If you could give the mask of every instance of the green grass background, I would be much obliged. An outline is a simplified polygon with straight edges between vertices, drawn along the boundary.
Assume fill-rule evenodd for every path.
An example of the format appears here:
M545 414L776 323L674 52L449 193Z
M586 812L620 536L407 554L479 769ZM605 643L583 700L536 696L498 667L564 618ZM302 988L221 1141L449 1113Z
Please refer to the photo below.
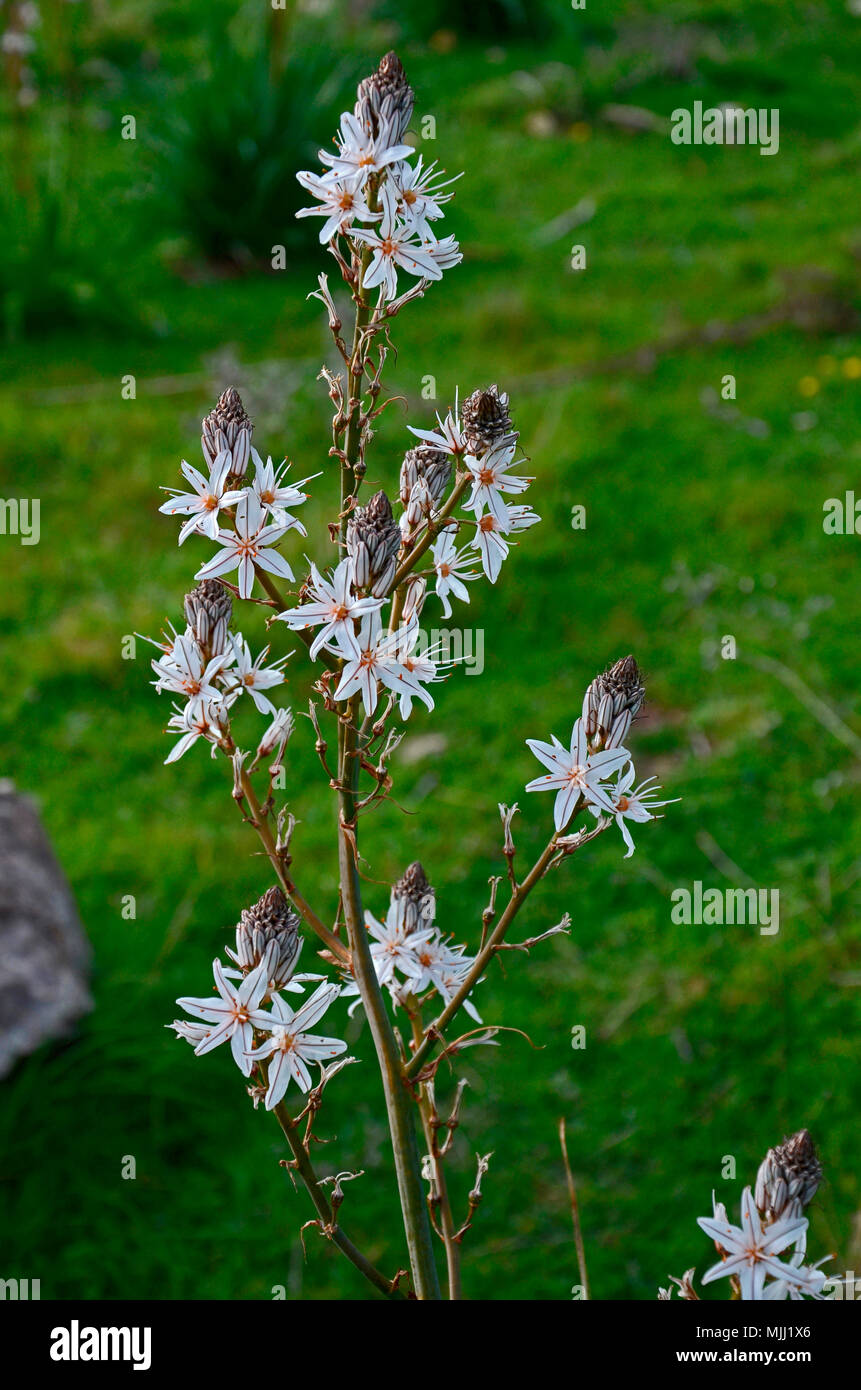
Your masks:
M409 423L430 423L421 378L436 376L437 406L492 380L506 386L537 479L529 496L544 522L526 535L495 588L475 584L464 621L485 629L486 671L441 686L433 715L417 707L395 765L397 799L366 820L366 905L384 911L388 882L418 856L437 888L440 924L475 946L490 875L502 871L497 801L521 801L515 834L524 865L547 837L551 800L521 794L536 768L523 740L567 735L591 676L631 650L644 668L648 701L633 742L638 769L684 799L639 833L633 860L611 833L546 879L521 922L533 933L572 913L573 931L490 971L478 998L485 1019L525 1029L538 1050L512 1033L456 1067L470 1082L451 1167L455 1202L463 1209L477 1153L494 1152L480 1213L463 1246L467 1297L566 1300L577 1277L556 1128L565 1115L595 1297L651 1299L668 1274L711 1264L712 1249L694 1223L717 1196L734 1204L767 1147L804 1124L820 1145L827 1178L813 1211L811 1249L861 1269L858 758L760 658L794 674L858 736L858 537L823 534L822 502L859 485L858 191L860 18L836 3L617 3L551 19L545 35L421 33L406 10L358 22L337 6L324 41L366 67L396 40L446 169L465 169L445 227L460 237L466 261L398 319L390 388L408 399L384 417L367 480L393 491ZM264 448L293 458L300 476L323 469L305 516L317 562L332 559L324 531L337 486L327 460L328 402L315 371L330 349L310 291L326 257L294 255L285 274L216 275L194 258L153 175L146 134L204 71L204 25L235 23L234 4L91 8L77 42L110 64L111 82L83 79L72 138L75 246L89 243L116 294L96 286L92 317L11 337L2 350L3 496L40 496L43 539L32 548L2 537L2 771L37 798L93 945L95 1010L71 1040L24 1061L0 1088L0 1275L41 1278L43 1297L267 1298L282 1283L292 1298L364 1298L360 1276L310 1231L306 1261L296 1232L311 1208L291 1187L275 1120L252 1109L227 1055L197 1059L165 1029L177 995L200 993L240 911L271 883L252 834L236 817L224 771L198 747L171 769L144 645L122 661L122 637L174 621L205 543L175 547L175 525L155 510L182 457L196 459L199 420L223 385L211 357L228 347L241 361L234 384L253 391L253 363L284 362ZM345 1227L387 1271L404 1262L386 1134L367 1030L332 1011L362 1062L333 1083L318 1125L320 1171L364 1168L341 1209ZM780 150L675 147L658 131L631 135L601 115L613 101L668 114L697 100L780 108ZM308 726L300 719L288 762L297 879L324 917L336 906L331 795L320 780ZM677 886L730 886L719 851L759 885L781 890L781 931L672 924L669 894ZM27 126L36 165L55 157L62 104L49 79ZM593 218L571 232L546 229L581 200L594 199ZM736 416L708 406L725 373L737 377ZM287 698L302 710L311 668L296 656ZM119 118L136 113L139 141L119 140ZM17 130L7 111L3 153L14 165ZM572 244L587 246L588 270L569 270ZM725 633L737 639L735 662L716 655ZM120 377L135 374L137 400L121 400ZM587 507L586 530L571 530L573 505ZM587 1049L571 1049L573 1025L586 1025ZM123 1156L136 1157L137 1180L121 1180ZM120 915L126 894L137 898L136 921ZM242 626L257 642L263 623L251 613ZM726 1154L738 1161L735 1181L720 1176Z

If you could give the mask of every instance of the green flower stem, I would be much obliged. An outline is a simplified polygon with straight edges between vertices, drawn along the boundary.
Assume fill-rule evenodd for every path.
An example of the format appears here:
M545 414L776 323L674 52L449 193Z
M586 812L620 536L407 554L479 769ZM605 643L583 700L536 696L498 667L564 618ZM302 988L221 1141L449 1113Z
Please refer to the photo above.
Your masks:
M285 895L290 899L305 922L326 945L342 965L349 965L349 955L343 944L312 910L287 874L269 825L247 772L243 768L240 779L242 790L252 815L254 825Z
M297 1128L294 1124L283 1101L273 1109L293 1155L294 1166L307 1190L318 1215L323 1234L335 1244L374 1287L378 1289L385 1297L394 1300L402 1300L404 1296L360 1251L337 1224L336 1215L329 1200L321 1186Z
M458 1240L448 1191L443 1158L440 1152L432 1104L426 1088L421 1085L418 1102L427 1149L433 1162L439 1199L440 1226L445 1247L450 1301L462 1300L462 1289L460 1263L460 1244ZM419 1007L416 1003L416 1012L410 1016L416 1047L421 1043L422 1029Z
M365 928L357 863L356 807L359 766L352 703L349 722L339 726L339 862L342 903L351 952L353 972L365 1010L380 1067L408 1251L416 1297L425 1301L442 1299L434 1255L431 1228L422 1187L420 1159L411 1098L404 1081L402 1065L394 1033L382 995Z
M357 862L357 794L360 769L355 722L355 702L350 702L346 719L338 722L338 844L341 896L352 959L352 969L369 1023L381 1073L404 1225L415 1294L420 1299L441 1300L429 1219L422 1188L420 1161L411 1095L402 1076L402 1061L376 973L365 927ZM364 252L355 296L357 307L349 374L350 413L341 468L341 542L345 543L348 512L360 481L355 470L361 451L361 401L364 351L363 333L368 321L369 305L365 302L362 283L370 257Z
M462 496L470 480L470 474L465 474L458 479L452 492L441 510L428 524L416 546L411 549L396 572L389 592L391 593L400 587L433 542L448 519Z

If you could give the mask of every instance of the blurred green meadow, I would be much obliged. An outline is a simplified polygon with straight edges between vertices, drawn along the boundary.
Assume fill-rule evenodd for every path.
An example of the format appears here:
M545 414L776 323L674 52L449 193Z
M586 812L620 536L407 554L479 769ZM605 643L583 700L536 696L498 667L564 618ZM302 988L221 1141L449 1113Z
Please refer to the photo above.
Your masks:
M257 420L256 444L317 478L303 516L317 563L335 558L324 532L338 485L328 453L330 404L317 372L330 353L323 314L307 296L328 260L308 222L294 223L293 170L310 167L362 74L395 45L437 136L426 152L462 178L447 217L466 259L396 320L390 394L366 481L393 492L408 434L461 394L495 380L507 389L536 480L528 497L544 521L523 537L494 588L476 583L461 621L484 632L484 673L454 672L431 715L417 706L394 764L397 794L364 824L365 906L381 915L392 879L419 857L437 890L440 923L475 948L491 875L504 872L497 802L520 801L514 834L524 867L547 840L552 799L522 794L537 768L524 739L568 736L590 678L630 650L644 669L648 700L632 740L638 771L683 800L638 833L631 860L614 830L552 873L520 920L521 938L572 914L572 931L490 970L476 997L484 1019L525 1030L467 1054L439 1091L470 1081L449 1179L463 1210L478 1153L494 1153L477 1218L464 1243L464 1293L474 1299L568 1299L578 1278L556 1125L565 1116L594 1297L651 1299L669 1275L712 1264L713 1248L694 1223L717 1197L734 1206L768 1146L806 1125L819 1145L827 1177L812 1210L811 1253L836 1252L832 1270L861 1269L859 1002L861 998L857 534L825 535L822 504L861 486L858 185L861 13L839 0L795 6L744 0L475 5L465 27L458 4L311 5L281 14L260 3L83 0L44 7L23 72L4 54L0 396L3 448L0 495L41 498L41 543L2 536L0 772L36 798L93 944L95 1009L67 1042L44 1048L0 1083L0 1276L41 1278L42 1297L222 1299L366 1297L359 1275L312 1231L297 1235L311 1207L291 1185L275 1120L251 1107L224 1052L198 1059L166 1029L178 995L200 994L242 908L271 886L267 865L231 803L229 777L199 746L165 769L167 700L151 691L148 646L123 660L123 638L180 621L182 596L209 549L156 511L182 457L197 462L200 418L232 382ZM331 1084L318 1125L320 1171L364 1170L340 1209L345 1229L388 1272L405 1263L383 1114L367 1030L339 1004L331 1011L361 1062ZM300 718L287 763L296 881L327 920L336 907L332 796L321 779L308 723ZM780 151L671 144L669 115L698 101L780 109ZM672 923L670 892L695 883L780 889L780 930ZM290 662L286 701L305 709L311 667L302 651ZM245 606L242 631L259 647L265 619ZM287 247L287 270L268 270L272 245ZM573 246L585 247L586 269L571 269ZM445 627L430 599L423 623Z

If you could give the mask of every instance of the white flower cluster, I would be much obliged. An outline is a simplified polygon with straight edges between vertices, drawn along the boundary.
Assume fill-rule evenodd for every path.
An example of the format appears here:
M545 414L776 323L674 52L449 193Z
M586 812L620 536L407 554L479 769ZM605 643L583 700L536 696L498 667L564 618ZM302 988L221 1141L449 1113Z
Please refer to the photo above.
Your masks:
M291 629L321 628L310 648L312 657L324 651L343 660L339 682L334 692L335 700L347 700L359 692L367 714L373 714L377 707L381 685L390 690L398 699L402 718L409 718L414 697L420 698L431 710L435 703L424 685L442 678L437 663L415 652L419 636L418 604L407 614L407 621L392 632L384 630L381 615L383 598L359 597L356 591L354 558L343 559L327 580L313 564L306 589L311 601L278 614L276 620L284 621Z
M762 1221L750 1188L745 1187L741 1200L741 1226L735 1226L729 1222L724 1205L713 1200L713 1218L698 1218L698 1226L715 1241L723 1257L703 1275L701 1282L706 1284L722 1277L737 1277L742 1300L802 1300L805 1295L817 1300L821 1299L826 1278L819 1267L829 1256L813 1265L805 1265L808 1219L801 1215L794 1215L769 1223ZM787 1263L778 1257L791 1248L793 1252Z
M582 798L590 812L597 818L602 815L613 816L627 847L626 859L633 854L635 847L627 822L644 823L654 818L654 811L672 802L653 799L660 788L651 777L635 788L636 775L630 752L624 746L591 752L583 719L579 717L574 725L568 749L554 735L551 743L529 739L526 744L549 772L526 784L526 792L555 790L554 822L556 831L561 832L567 826Z
M287 481L288 464L276 468L270 456L265 462L251 443L252 426L233 387L224 392L212 413L203 422L201 441L205 472L182 460L181 471L191 491L164 489L173 495L158 509L163 513L186 517L179 531L179 546L194 532L220 542L221 550L195 574L202 586L186 597L187 626L182 634L171 629L169 640L153 643L162 654L153 663L156 689L184 697L185 704L175 704L167 728L181 735L165 762L177 761L199 737L216 746L229 734L228 711L244 691L260 713L271 716L273 723L260 742L257 758L282 750L293 727L290 710L276 708L264 692L284 682L283 668L290 654L267 667L268 645L255 658L242 634L228 631L232 604L229 590L215 578L237 570L236 592L243 598L251 597L256 568L292 580L293 570L275 547L291 529L304 536L305 529L291 510L307 500L303 480L294 486ZM230 528L221 523L221 514L231 523Z
M299 210L297 217L323 217L319 242L335 246L342 237L354 257L366 252L362 285L365 290L378 288L380 305L397 299L399 269L420 283L442 279L443 272L463 259L454 236L439 237L433 225L443 218L442 206L454 195L447 190L454 179L445 180L434 162L426 166L420 156L403 140L412 115L413 95L395 55L388 55L377 74L362 86L354 111L342 113L334 152L319 151L323 173L300 172L296 178L315 200L315 205Z
M452 457L466 472L470 492L463 506L476 530L463 550L457 551L455 539L460 523L453 520L444 526L433 550L436 590L443 602L445 618L451 615L449 593L468 603L470 599L464 583L475 576L469 565L480 560L486 577L494 584L510 549L509 536L529 528L541 519L528 505L507 503L506 496L523 494L534 479L509 473L515 461L519 434L504 425L489 435L461 421L456 400L454 411L442 419L438 416L438 429L431 431L409 428L430 449ZM476 392L469 400L468 405L486 398L499 404L507 415L508 397L492 388L487 392Z
M288 656L266 667L269 646L265 647L255 660L241 633L231 634L224 622L214 624L204 646L189 623L182 634L174 633L169 641L155 644L163 654L151 663L157 678L153 683L158 693L164 690L185 697L185 705L175 704L167 728L182 735L165 761L169 763L176 761L201 737L213 745L213 752L227 732L227 713L243 692L248 693L259 712L272 716L272 724L261 742L260 756L271 753L283 738L284 744L292 729L292 717L289 710L276 708L263 692L283 683L283 668Z
M287 984L281 978L277 989L273 980L278 960L278 944L272 941L258 964L243 975L242 970L226 969L216 957L212 966L217 995L179 998L177 1002L195 1021L179 1020L168 1026L190 1043L199 1057L229 1040L232 1054L243 1075L249 1078L256 1064L266 1064L265 1108L270 1110L282 1100L292 1078L303 1092L308 1092L314 1084L307 1064L318 1064L323 1072L321 1079L327 1079L324 1063L346 1051L345 1041L308 1032L318 1023L341 992L339 985L324 981L295 1012L282 997L281 991L301 992L302 982L322 979L319 975L297 975ZM268 1012L263 1006L268 1002L272 1006Z
M411 430L423 443L406 455L401 472L401 517L395 521L387 496L379 492L365 508L356 508L347 535L348 555L326 576L313 565L303 595L309 600L276 616L294 630L319 628L310 649L313 658L324 652L344 662L333 698L344 701L359 693L367 715L375 713L382 686L396 696L402 718L408 718L416 697L431 710L435 705L426 685L443 679L443 666L431 652L417 650L420 636L419 620L427 595L427 578L433 576L446 618L451 616L450 594L468 602L467 582L479 577L473 566L480 556L486 576L494 583L509 547L509 533L525 529L541 519L527 506L507 506L502 494L524 492L531 479L510 474L518 437L508 418L508 397L495 388L474 392L467 403L474 413L484 405L502 413L507 423L492 433L461 422L457 410L438 422L438 431ZM428 577L420 573L406 584L403 606L382 612L395 582L398 565L427 534L421 527L439 527ZM463 522L452 517L439 526L438 518L451 477L453 459L458 464L461 490L470 489L463 506L476 534L459 552L454 538Z
M355 507L348 528L347 555L326 575L312 563L300 604L275 615L293 630L319 628L309 649L313 659L324 653L342 663L333 698L345 701L359 694L366 714L374 714L383 687L396 698L402 719L409 718L415 698L434 708L427 686L443 679L444 663L419 647L419 621L431 577L447 618L451 616L450 596L469 602L466 583L478 577L478 558L490 582L496 581L512 535L540 520L527 505L508 505L504 496L523 493L532 479L511 473L519 434L510 428L507 396L493 387L469 396L462 421L456 407L433 431L412 431L423 443L407 453L401 472L402 515L396 521L385 493L378 493L365 508ZM277 467L251 446L251 424L234 389L229 387L204 423L201 445L206 466L204 473L183 460L180 470L191 491L174 490L159 511L184 517L177 541L181 546L193 532L219 542L221 549L194 577L205 582L237 571L236 593L243 599L251 597L257 570L294 581L293 569L277 547L290 531L307 534L292 510L308 499L303 484L287 482L287 463ZM277 713L262 691L282 682L284 660L266 668L267 649L255 660L240 633L232 637L221 623L219 642L205 648L190 628L159 646L155 687L185 696L187 704L176 708L168 727L182 736L167 761L175 761L200 736L216 744L223 737L226 711L244 689L262 713ZM399 566L417 544L427 546L435 533L430 569L408 580L384 617ZM466 519L438 520L455 464ZM475 526L474 536L458 551L455 537L463 524Z
M202 441L207 470L206 475L183 460L180 468L192 491L165 489L173 494L158 510L166 514L187 516L179 532L179 545L194 531L220 543L222 549L196 573L196 579L213 578L237 571L239 597L246 599L251 597L256 567L292 581L294 577L290 566L275 547L291 528L305 536L305 529L289 509L306 502L308 494L302 491L306 478L294 486L285 480L289 464L276 468L270 457L265 462L250 444L250 429L242 429L232 450L220 430L219 451L212 458L206 436ZM219 527L219 513L230 508L231 529ZM244 481L249 459L254 464L254 478L247 486L236 486Z
M428 991L437 991L445 1004L457 993L474 964L463 945L451 945L435 924L435 898L428 884L419 904L396 887L392 889L389 909L383 923L367 910L364 921L372 938L371 953L378 979L388 990L395 1004L403 1005L409 996L418 997ZM462 1006L475 1021L482 1021L473 1003L467 998ZM344 989L345 996L359 994L356 984L348 983Z

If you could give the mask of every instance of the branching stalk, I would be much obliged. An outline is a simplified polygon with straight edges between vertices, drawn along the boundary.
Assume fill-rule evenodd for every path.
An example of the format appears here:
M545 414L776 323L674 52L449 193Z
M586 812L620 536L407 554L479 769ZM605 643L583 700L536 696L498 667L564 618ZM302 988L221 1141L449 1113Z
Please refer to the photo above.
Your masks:
M393 1300L402 1300L403 1296L391 1280L387 1279L362 1253L339 1226L329 1200L320 1184L298 1130L294 1124L283 1101L274 1107L274 1111L293 1155L293 1164L308 1192L319 1218L322 1234L332 1241L373 1286L387 1298Z
M421 1085L419 1092L418 1103L427 1150L433 1164L439 1203L440 1227L445 1248L448 1280L449 1300L457 1301L462 1299L462 1288L460 1262L460 1244L458 1240L448 1190L443 1157L438 1140L438 1129L433 1105L427 1086ZM420 1016L417 1012L410 1016L416 1045L421 1041L422 1032Z
M429 1057L435 1046L490 962L523 904L534 887L545 874L556 851L559 837L558 832L551 839L525 878L512 893L511 897L496 926L489 936L462 984L437 1019L427 1026L423 1040L404 1069L407 1078L415 1078Z

